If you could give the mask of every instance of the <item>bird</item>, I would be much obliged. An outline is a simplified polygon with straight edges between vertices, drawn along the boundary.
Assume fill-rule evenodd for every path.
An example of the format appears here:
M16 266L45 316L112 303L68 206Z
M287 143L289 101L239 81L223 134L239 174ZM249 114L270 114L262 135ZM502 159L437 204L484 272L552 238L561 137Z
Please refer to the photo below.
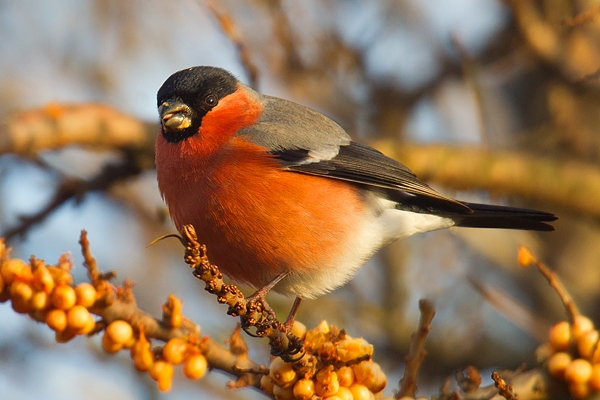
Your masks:
M364 263L379 249L394 241L419 233L452 227L493 228L544 231L555 230L549 222L558 219L554 214L536 210L459 201L439 193L423 182L406 166L371 147L353 140L340 125L317 111L293 102L259 93L243 83L225 69L209 66L197 66L175 72L163 84L156 95L161 127L154 146L158 186L176 228L181 232L185 224L193 224L200 242L206 245L211 260L231 280L257 288L250 298L261 299L272 290L296 299L285 324L290 326L301 301L323 295L347 283Z

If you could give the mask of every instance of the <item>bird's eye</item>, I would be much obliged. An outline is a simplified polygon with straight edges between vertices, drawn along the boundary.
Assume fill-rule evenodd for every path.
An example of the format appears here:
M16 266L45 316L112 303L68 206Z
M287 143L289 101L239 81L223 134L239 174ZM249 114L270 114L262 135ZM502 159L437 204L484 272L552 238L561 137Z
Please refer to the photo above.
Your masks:
M211 106L211 107L216 105L217 103L217 98L215 95L211 94L209 94L204 100L207 105Z

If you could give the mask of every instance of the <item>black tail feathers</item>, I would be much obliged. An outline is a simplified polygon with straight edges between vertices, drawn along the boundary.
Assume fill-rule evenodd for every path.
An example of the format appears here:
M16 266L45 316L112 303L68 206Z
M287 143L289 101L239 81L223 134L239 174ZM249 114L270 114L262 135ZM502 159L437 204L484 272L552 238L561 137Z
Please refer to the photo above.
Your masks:
M553 231L554 227L546 222L555 221L557 218L554 214L536 210L520 208L481 204L475 203L461 202L472 210L473 213L453 217L457 226L464 227L510 229L544 231Z

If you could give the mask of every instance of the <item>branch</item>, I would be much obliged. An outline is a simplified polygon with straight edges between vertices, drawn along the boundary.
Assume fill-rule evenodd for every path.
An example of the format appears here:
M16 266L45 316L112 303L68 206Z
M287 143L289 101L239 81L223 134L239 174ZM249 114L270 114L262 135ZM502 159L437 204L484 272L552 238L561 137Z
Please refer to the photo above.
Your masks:
M400 382L399 390L394 398L400 399L406 396L413 397L415 396L417 389L416 383L420 367L426 355L424 348L426 338L431 328L430 324L435 314L435 310L432 303L422 298L419 302L419 307L421 314L418 330L411 335L411 340L408 354L405 358L406 367L403 378Z
M28 155L41 151L60 148L69 145L81 145L105 149L116 149L143 150L152 154L154 139L158 131L158 126L154 123L143 123L138 119L123 113L107 105L91 103L69 104L50 103L45 107L14 113L5 117L0 126L0 155L8 153Z

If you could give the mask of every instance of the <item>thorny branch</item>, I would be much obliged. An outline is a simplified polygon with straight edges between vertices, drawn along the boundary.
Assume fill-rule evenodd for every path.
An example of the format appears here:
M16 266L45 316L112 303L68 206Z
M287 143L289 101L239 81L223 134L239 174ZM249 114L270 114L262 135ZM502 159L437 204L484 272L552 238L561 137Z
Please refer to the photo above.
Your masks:
M93 285L100 294L99 298L90 311L102 318L102 322L106 325L115 320L124 320L132 326L141 329L147 338L154 338L164 342L176 337L193 337L200 345L203 353L211 367L221 370L237 377L239 386L252 386L259 387L260 376L267 372L266 367L254 362L248 358L247 352L239 351L242 347L237 340L235 345L230 350L207 337L200 337L200 328L190 321L184 318L178 327L172 327L167 321L154 318L147 313L138 308L131 290L132 285L126 282L123 287L116 288L106 280L114 275L100 272L97 267L97 263L90 250L86 232L82 231L80 242L85 261L85 265Z

